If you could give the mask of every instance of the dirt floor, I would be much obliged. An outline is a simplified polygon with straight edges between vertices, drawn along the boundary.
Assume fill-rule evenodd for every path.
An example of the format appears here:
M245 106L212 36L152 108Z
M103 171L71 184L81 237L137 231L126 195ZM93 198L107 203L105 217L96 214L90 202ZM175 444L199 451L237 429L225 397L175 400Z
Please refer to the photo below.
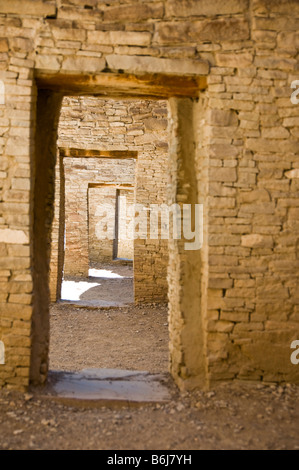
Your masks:
M39 390L31 390L27 395L5 391L0 392L0 449L75 449L142 450L241 449L299 449L299 416L298 387L291 385L280 386L236 382L222 385L211 391L179 394L176 388L172 386L173 398L166 404L154 404L135 407L106 407L87 409L68 406L52 401ZM103 309L88 309L56 304L51 308L51 348L50 361L51 369L74 370L90 367L139 369L154 372L163 372L167 371L168 356L167 310L165 306L130 307Z
M132 264L122 264L122 262L116 262L108 264L92 265L88 278L76 278L68 277L62 281L62 300L72 301L72 303L83 306L123 306L134 302L133 273L133 269Z
M156 306L152 305L146 307L130 306L120 308L98 309L92 309L71 307L65 304L53 304L51 312L50 370L79 370L85 368L101 368L142 370L152 372L168 372L168 330L167 307L160 305Z

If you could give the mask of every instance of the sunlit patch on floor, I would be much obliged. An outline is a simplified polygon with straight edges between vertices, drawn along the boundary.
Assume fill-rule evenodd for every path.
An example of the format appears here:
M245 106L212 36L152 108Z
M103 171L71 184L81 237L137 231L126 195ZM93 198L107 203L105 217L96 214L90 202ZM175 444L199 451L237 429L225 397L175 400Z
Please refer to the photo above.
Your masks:
M109 279L118 278L122 278L125 276L122 276L110 270L104 269L89 269L89 275L90 277L103 278L111 278Z
M133 270L132 266L122 265L115 265L105 264L107 265L93 266L89 268L89 277L75 278L67 278L62 281L62 288L61 301L68 302L81 306L99 307L114 306L122 306L134 302L133 283Z
M98 283L93 283L81 281L77 282L73 281L68 281L64 280L62 284L61 299L62 300L75 301L79 301L82 294L87 291L93 287L100 286L101 284L97 282Z

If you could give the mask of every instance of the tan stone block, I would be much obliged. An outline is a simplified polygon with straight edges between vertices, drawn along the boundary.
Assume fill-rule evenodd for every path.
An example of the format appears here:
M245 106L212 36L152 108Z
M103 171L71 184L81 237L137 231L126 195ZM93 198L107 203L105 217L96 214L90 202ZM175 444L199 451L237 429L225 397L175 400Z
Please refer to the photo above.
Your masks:
M10 277L11 273L11 271L10 270L6 270L0 269L0 277Z
M289 296L288 289L283 286L281 282L274 279L273 281L270 277L270 279L265 279L257 288L257 296L259 297L265 301L269 301L271 299L275 299L278 301L282 299L287 299Z
M256 340L251 344L246 344L242 345L242 350L246 356L250 358L256 366L260 368L264 371L263 376L264 380L274 381L277 380L278 375L286 378L286 381L298 383L298 369L290 362L290 346L292 338L290 334L284 336L284 340L281 339L279 342L274 341L263 333L263 337Z
M280 48L284 49L286 48L291 49L295 49L299 47L299 36L298 32L282 31L277 36L277 46Z
M253 56L250 52L246 52L235 54L220 52L216 54L216 61L217 65L225 67L232 67L239 68L248 67L252 64L253 60Z
M36 57L36 61L35 66L38 69L42 69L46 70L57 71L59 70L61 66L62 58L61 56L51 55L42 54L38 54Z
M64 58L62 65L61 70L65 72L71 72L98 73L102 71L106 66L105 59L101 58L96 58L80 56L68 56Z
M271 13L288 14L289 14L290 11L296 18L299 18L295 15L299 14L299 6L297 1L295 0L290 0L286 2L275 1L271 3L270 4L268 0L254 0L252 5L254 10L258 8L258 9L262 9L267 11L271 11ZM281 15L277 15L278 19Z
M30 294L10 294L9 298L9 302L12 303L19 304L30 305L32 302L32 295Z
M225 303L223 297L217 297L213 298L210 298L208 304L209 310L212 310L225 308Z
M28 336L19 336L15 335L12 331L12 333L8 335L3 335L3 339L4 343L7 347L18 348L25 348L30 347L31 343L31 338Z
M114 55L108 55L106 58L109 68L113 70L124 70L125 72L138 73L156 73L178 75L205 75L208 73L209 67L208 63L202 60L172 59L165 59L153 57L141 56L128 56L124 55L120 56Z
M284 119L283 120L283 126L288 127L290 127L299 126L299 117L288 117Z
M207 123L213 126L225 126L223 127L231 126L235 127L238 123L238 117L235 111L231 110L212 109L208 111L207 116Z
M0 292L0 302L6 302L7 300L8 294L4 292Z
M8 291L11 293L31 293L32 291L33 286L32 282L26 281L22 282L13 280L14 281L10 281Z
M208 316L209 320L218 320L219 318L219 310L208 310Z
M7 385L7 389L13 389L25 392L26 391L29 384L29 377L14 377L10 378L7 378L6 381ZM9 388L9 384L10 386L12 388ZM20 387L23 386L23 388Z
M120 5L116 7L112 6L105 9L104 12L104 21L114 22L136 22L161 18L163 17L164 11L163 2L149 4L139 3L132 4Z
M220 234L222 235L214 234L210 234L208 243L212 246L220 246L239 245L240 243L240 236L236 235Z
M234 334L240 334L245 331L260 331L264 330L264 323L262 322L253 322L243 323L241 322L236 324L234 330Z
M234 282L235 287L255 287L256 283L255 279L236 279Z
M255 248L257 247L261 247L266 248L264 247L272 248L273 246L273 237L271 236L256 234L248 234L250 235L246 235L242 236L241 241L242 246L247 247Z
M295 169L285 172L285 176L290 179L296 178L297 180L299 177L299 169L297 169L299 168Z
M5 38L0 38L0 52L4 52L8 51L8 40Z
M12 180L11 187L12 189L17 190L30 190L30 179L28 178L13 178Z
M212 331L216 331L222 333L229 333L233 330L234 324L234 323L227 321L223 320L217 321L209 320L207 326L207 331L214 332Z
M219 289L217 288L224 289L231 288L233 284L233 280L231 279L214 278L210 278L209 281L209 285L208 283L209 288L214 288Z
M234 198L224 197L210 197L209 200L209 206L213 208L217 208L221 209L222 208L227 209L236 207L235 206L236 202Z
M144 123L145 129L149 130L158 131L162 131L167 129L168 125L168 121L165 119L148 118L143 121Z
M285 128L281 126L276 126L274 127L262 129L262 138L269 139L284 139L288 138L290 134L288 130Z
M243 204L241 205L239 214L242 218L245 214L249 214L251 213L256 215L257 214L263 214L267 215L270 214L274 214L275 210L275 203L273 202L263 202L265 203L257 204Z
M235 168L210 168L209 173L210 181L223 182L233 182L237 181L237 173Z
M19 377L24 377L28 379L28 378L30 374L30 368L28 367L17 367L16 370L16 376Z
M42 0L11 0L8 2L4 0L0 0L0 13L10 14L38 16L44 17L47 16L52 16L56 14L56 2L50 0L46 2Z
M261 56L256 56L254 60L254 65L258 66L256 67L261 67L269 69L275 69L289 71L294 71L296 67L297 64L296 59L287 58L283 58L272 56L267 57Z
M151 41L151 33L147 32L139 32L117 31L88 31L88 43L92 44L117 45L117 44L122 45L145 46L149 45Z
M10 356L10 364L22 367L30 366L30 355L24 356L15 355L13 350L13 354L11 355Z
M228 289L226 292L226 297L231 297L244 298L244 299L248 298L255 297L255 288L231 288L233 289Z
M223 266L221 265L228 266L234 266L238 265L238 257L234 256L233 256L214 255L210 256L209 257L209 263L210 265Z
M32 39L19 37L12 37L14 38L9 38L10 49L14 51L23 52L28 52L32 51L34 47L34 43ZM1 49L1 41L0 43L0 51Z
M197 40L198 42L203 41L207 41L218 42L227 40L229 37L229 41L241 41L245 40L249 38L249 26L247 21L242 18L223 18L219 19L206 21L200 29L196 27L191 29L191 37Z
M17 244L24 244L29 243L29 241L28 237L23 230L2 229L0 229L0 243Z
M248 6L248 0L228 0L224 2L221 0L215 0L213 3L208 0L201 0L200 2L197 0L166 0L166 16L172 16L177 17L179 11L179 16L183 17L200 16L209 16L222 15L241 13L247 10Z
M191 36L191 29L193 25L195 31L199 32L203 22L197 22L193 23L187 22L161 22L156 24L154 38L154 43L171 45L178 44L182 44L182 38L184 38L186 42L191 42L195 40Z
M84 42L86 39L86 31L82 29L72 28L60 28L53 27L51 30L55 40L72 41L77 41Z
M239 193L238 199L241 203L245 203L260 202L268 202L270 201L270 197L268 192L264 189L259 189L257 190L247 191L243 191Z
M224 320L236 323L241 323L239 322L245 323L249 321L249 315L248 313L240 312L231 312L222 310L220 314L221 321L222 320Z
M7 257L3 258L0 258L0 264L2 268L15 269L26 269L30 267L30 259L28 258L14 257Z

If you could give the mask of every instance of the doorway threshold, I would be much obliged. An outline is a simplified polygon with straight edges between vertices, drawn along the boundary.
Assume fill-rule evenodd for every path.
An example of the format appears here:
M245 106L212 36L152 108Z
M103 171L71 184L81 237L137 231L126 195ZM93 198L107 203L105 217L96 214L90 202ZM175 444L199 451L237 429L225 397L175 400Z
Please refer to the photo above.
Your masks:
M109 406L134 406L158 403L166 403L171 400L174 392L174 386L168 373L160 374L155 374L144 371L123 370L117 369L84 369L78 372L68 371L50 371L48 375L48 381L44 392L47 397L54 400L70 406L94 407Z

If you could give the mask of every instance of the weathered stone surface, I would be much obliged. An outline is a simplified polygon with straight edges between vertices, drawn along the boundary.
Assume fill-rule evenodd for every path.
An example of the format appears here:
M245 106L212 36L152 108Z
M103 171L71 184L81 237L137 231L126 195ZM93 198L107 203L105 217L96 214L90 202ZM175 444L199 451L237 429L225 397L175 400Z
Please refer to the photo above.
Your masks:
M275 0L270 2L267 0L253 0L253 9L260 8L262 8L266 11L268 11L272 13L289 13L291 10L295 16L299 11L299 6L297 1L295 0L289 0L286 2L278 0Z
M104 21L114 22L133 22L144 21L150 19L157 19L163 17L164 9L163 2L157 3L147 3L127 4L122 6L112 7L114 6L109 7L104 10Z
M223 127L232 126L237 126L238 122L238 117L236 113L232 110L212 109L208 112L207 116L207 120L208 124L215 126L225 126Z
M249 27L248 22L243 19L223 19L208 21L205 22L199 32L196 35L196 31L192 31L191 36L195 39L199 41L211 41L216 42L228 40L231 41L240 41L245 40L249 38Z
M39 0L9 0L9 2L4 0L0 0L0 12L6 14L8 13L20 15L41 16L51 16L56 14L56 2L52 0L47 1Z
M266 236L258 234L249 234L251 235L246 235L242 236L242 246L254 248L257 247L267 247L272 248L273 246L273 240L272 236Z
M125 45L142 46L146 46L150 44L151 38L151 34L147 32L139 32L117 31L89 31L87 36L88 38L88 43L93 44L115 45L116 44Z
M216 62L218 66L225 67L238 67L242 68L244 67L248 67L252 64L253 60L253 56L251 53L247 52L243 52L238 54L234 54L222 52L218 52L220 53L216 53Z
M26 235L24 231L20 230L4 229L0 229L0 243L17 244L22 244L29 243L29 240L28 235Z
M166 14L169 16L180 16L184 17L197 16L210 16L231 14L240 13L246 11L248 7L248 0L228 0L224 2L220 0L215 0L213 3L208 0L167 0L166 5Z
M209 67L207 63L203 61L188 60L184 59L180 60L176 59L162 59L153 57L108 55L106 58L108 67L113 70L123 70L130 73L158 73L174 75L205 75L208 73Z
M213 181L229 182L233 182L237 180L237 176L236 169L232 168L211 168L210 171L210 180Z
M299 177L299 170L298 168L296 169L285 172L285 176L289 179L298 179Z
M42 69L54 71L58 71L59 70L61 66L62 59L63 58L50 55L43 55L39 54L36 58L36 68L38 69Z
M105 60L101 58L96 58L72 56L67 56L63 61L61 69L64 72L81 72L81 73L85 72L100 73L105 67Z
M187 42L193 42L210 41L217 42L225 40L229 37L231 41L241 41L249 38L249 30L248 23L242 19L221 19L219 20L197 21L193 23L187 22L162 22L157 24L156 31L154 37L154 42L165 44L180 44L183 36Z

